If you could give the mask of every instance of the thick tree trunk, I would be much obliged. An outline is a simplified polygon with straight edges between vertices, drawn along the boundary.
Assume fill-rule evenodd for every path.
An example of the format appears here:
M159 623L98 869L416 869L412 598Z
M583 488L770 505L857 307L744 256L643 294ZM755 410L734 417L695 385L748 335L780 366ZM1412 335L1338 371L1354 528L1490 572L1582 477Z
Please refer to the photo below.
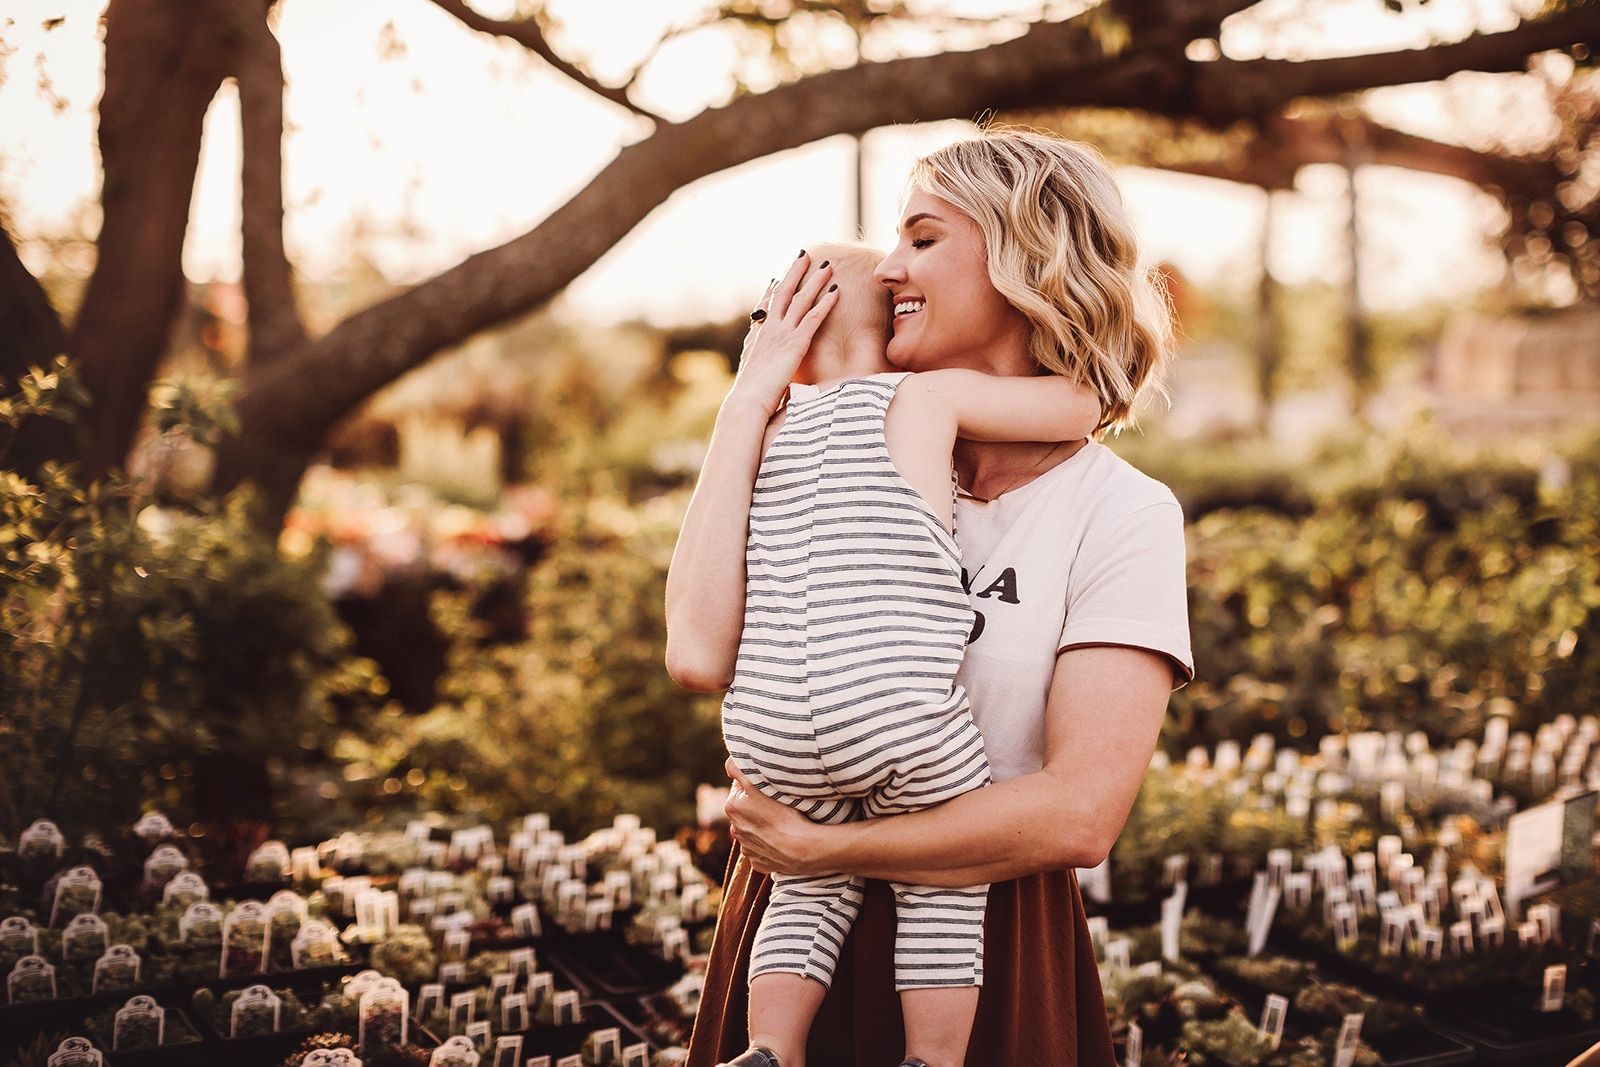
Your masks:
M217 5L171 0L111 0L105 16L105 80L99 111L99 139L104 175L98 258L71 335L71 346L95 409L84 473L92 477L124 462L146 403L145 389L166 349L183 293L181 259L207 108L228 69L232 43L238 35Z

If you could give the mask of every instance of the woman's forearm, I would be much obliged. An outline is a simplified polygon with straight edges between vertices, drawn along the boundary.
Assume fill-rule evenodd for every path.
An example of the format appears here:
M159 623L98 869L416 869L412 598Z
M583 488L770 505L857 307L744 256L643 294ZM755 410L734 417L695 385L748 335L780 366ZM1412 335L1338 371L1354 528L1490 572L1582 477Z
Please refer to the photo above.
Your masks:
M672 556L666 585L667 667L674 680L687 688L708 691L726 687L731 678L743 624L745 588L745 553L751 497L769 417L763 407L731 392L718 414L715 429Z
M964 886L1012 879L1039 872L1094 865L1099 844L1086 829L1092 822L1075 817L1071 791L1059 776L1048 769L985 786L932 808L895 816L864 820L829 828L824 867L860 876L923 885Z

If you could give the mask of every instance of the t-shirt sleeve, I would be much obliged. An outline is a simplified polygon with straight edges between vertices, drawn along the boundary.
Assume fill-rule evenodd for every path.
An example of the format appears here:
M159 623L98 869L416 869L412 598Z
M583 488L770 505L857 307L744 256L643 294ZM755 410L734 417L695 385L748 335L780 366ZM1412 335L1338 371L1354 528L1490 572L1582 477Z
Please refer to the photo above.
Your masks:
M1174 498L1136 508L1123 515L1089 523L1070 574L1066 614L1057 650L1086 645L1127 645L1164 654L1172 662L1175 688L1180 688L1194 677L1187 604L1186 559L1182 510Z

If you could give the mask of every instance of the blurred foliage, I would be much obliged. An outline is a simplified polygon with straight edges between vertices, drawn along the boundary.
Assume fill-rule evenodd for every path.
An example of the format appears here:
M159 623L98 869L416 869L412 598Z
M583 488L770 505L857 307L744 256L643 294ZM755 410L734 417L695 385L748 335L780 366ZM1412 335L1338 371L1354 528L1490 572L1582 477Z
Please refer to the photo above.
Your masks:
M435 592L431 609L436 625L452 642L437 705L420 716L392 707L343 737L334 754L348 766L338 800L355 812L430 809L496 819L545 810L559 829L583 833L620 812L637 812L647 824L666 828L691 823L695 785L723 780L718 696L686 693L672 682L663 668L665 575L687 500L687 487L727 381L723 360L710 353L682 353L664 369L647 361L600 364L573 353L548 370L552 390L531 405L523 430L533 475L559 498L558 515L550 546L521 580L522 614L530 620L526 638L491 644L486 623L472 616L473 587Z
M1164 738L1172 749L1266 731L1300 746L1327 732L1364 729L1422 729L1438 742L1476 734L1491 710L1506 710L1518 729L1595 706L1600 686L1600 440L1525 458L1502 451L1476 455L1425 429L1393 440L1373 439L1332 447L1292 465L1282 460L1259 463L1254 451L1119 449L1178 493L1190 522L1190 609L1198 678L1175 695Z
M73 466L49 465L38 484L0 468L0 706L0 832L10 833L45 815L72 831L130 821L143 806L156 802L177 820L239 815L270 802L265 781L236 775L320 747L330 730L321 712L333 698L359 703L384 688L368 662L348 656L349 636L319 587L320 557L300 566L280 561L272 540L253 531L247 489L191 510L155 508L141 485L119 475L82 486ZM24 415L76 419L86 399L67 360L59 358L48 371L35 367L0 401L0 421L13 430ZM171 432L209 437L230 416L212 405L163 384L155 412Z

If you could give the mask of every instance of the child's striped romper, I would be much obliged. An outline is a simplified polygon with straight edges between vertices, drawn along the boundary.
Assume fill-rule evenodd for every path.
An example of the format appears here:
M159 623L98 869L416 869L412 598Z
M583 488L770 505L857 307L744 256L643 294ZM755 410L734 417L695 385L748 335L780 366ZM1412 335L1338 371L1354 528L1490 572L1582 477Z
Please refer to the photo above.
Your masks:
M730 756L755 787L820 822L834 823L924 808L991 782L988 762L963 689L954 682L975 617L963 585L957 541L891 462L884 432L885 413L905 371L847 380L825 391L802 385L791 386L787 417L760 465L753 492L746 559L746 613L734 677L723 705L723 733ZM799 973L830 984L840 949L863 900L862 880L843 875L812 877L778 875L751 954L750 976L770 971ZM897 884L896 987L981 985L981 952L987 885L960 889Z

